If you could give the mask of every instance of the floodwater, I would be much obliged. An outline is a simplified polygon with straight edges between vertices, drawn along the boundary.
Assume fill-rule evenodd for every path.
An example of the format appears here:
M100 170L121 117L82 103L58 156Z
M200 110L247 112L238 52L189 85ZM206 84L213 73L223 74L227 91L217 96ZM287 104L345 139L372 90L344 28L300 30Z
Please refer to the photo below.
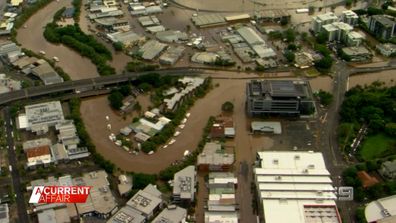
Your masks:
M60 1L54 1L50 3L44 8L33 15L25 24L27 28L21 28L18 30L17 41L24 47L38 53L42 51L46 52L46 57L51 58L55 56L59 58L60 62L56 63L67 73L68 73L72 80L84 79L98 76L96 67L88 58L82 57L74 51L62 45L55 45L46 41L43 35L45 25L52 21L54 14L63 7L69 7L71 4L71 0L64 0Z
M369 85L375 81L379 81L384 82L386 86L395 86L396 84L396 70L386 70L388 71L383 71L375 73L370 73L358 75L351 76L349 79L349 88L351 88L358 85L364 86L365 85Z

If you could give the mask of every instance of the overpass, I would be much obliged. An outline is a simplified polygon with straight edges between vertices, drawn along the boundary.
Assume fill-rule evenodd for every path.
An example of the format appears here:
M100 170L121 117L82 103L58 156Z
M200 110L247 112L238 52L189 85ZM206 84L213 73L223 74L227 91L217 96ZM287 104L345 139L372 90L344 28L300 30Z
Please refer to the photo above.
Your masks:
M155 72L160 74L179 75L188 75L201 73L200 72L201 69L193 68L195 69L185 68L175 68L177 69L160 70L143 72L129 73L117 75L105 76L98 77L94 78L71 81L68 81L61 83L49 85L32 87L2 94L0 94L0 106L11 102L34 97L43 96L54 93L70 92L74 91L99 90L104 88L105 86L117 84L133 80L142 75Z

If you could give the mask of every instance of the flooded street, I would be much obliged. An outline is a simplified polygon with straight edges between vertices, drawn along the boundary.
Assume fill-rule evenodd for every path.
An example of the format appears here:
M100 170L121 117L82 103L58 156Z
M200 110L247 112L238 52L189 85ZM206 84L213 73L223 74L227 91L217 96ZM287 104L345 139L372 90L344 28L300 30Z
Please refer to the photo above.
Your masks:
M68 74L73 81L74 80L84 79L98 76L96 67L88 58L82 57L74 51L62 45L55 45L46 41L43 35L44 28L48 23L52 21L54 14L63 7L67 7L71 6L71 0L63 0L61 1L54 1L50 3L44 8L33 15L25 24L27 28L21 28L18 30L17 41L24 47L37 53L40 51L44 51L46 53L46 57L50 59L55 56L59 58L60 62L56 63Z
M349 80L349 89L355 86L360 85L362 86L366 85L370 85L372 83L376 81L380 81L385 83L385 86L395 86L396 80L396 70L386 70L388 71L383 71L375 73L371 73L356 75L350 77Z

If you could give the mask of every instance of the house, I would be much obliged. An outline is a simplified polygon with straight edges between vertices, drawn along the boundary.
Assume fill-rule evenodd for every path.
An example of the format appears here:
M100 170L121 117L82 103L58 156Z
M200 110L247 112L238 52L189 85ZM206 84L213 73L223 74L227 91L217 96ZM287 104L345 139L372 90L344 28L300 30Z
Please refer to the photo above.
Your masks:
M51 157L51 151L49 146L47 145L45 146L41 146L30 148L25 151L26 152L27 160L27 164L26 164L28 168L31 167L44 164L45 165L49 164L53 161Z
M380 182L375 177L371 176L365 171L358 171L357 174L357 176L362 183L362 186L365 188L371 187L372 186Z
M217 116L211 128L210 132L209 137L213 139L225 138L231 138L235 137L235 132L234 123L232 119L232 118L225 117L221 116Z
M381 175L387 178L394 179L396 179L396 160L392 160L394 161L387 161L382 164L380 169L379 171Z
M234 162L234 154L224 152L221 147L221 144L213 142L209 142L205 144L205 145L202 152L198 155L197 162L198 169L204 171L228 171L232 166Z
M179 172L175 173L173 181L173 192L172 196L175 203L180 203L187 204L194 201L195 191L196 193L195 187L197 183L196 174L197 174L194 166L191 165L179 171Z

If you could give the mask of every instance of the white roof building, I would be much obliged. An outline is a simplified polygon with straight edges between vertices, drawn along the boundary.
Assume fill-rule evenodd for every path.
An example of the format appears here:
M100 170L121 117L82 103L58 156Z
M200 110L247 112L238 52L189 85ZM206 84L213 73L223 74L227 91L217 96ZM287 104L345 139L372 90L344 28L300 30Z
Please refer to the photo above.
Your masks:
M332 223L342 223L335 202L337 198L330 178L330 174L325 165L322 153L312 152L311 151L305 152L267 151L269 152L258 152L260 167L254 168L256 184L260 201L263 208L265 222L270 223L286 222L301 223L306 223L311 222L319 217L322 221Z
M175 205L170 205L161 212L152 222L153 223L184 223L187 215L187 210L183 208L179 207Z
M49 102L31 105L25 106L25 114L20 115L18 118L18 126L21 128L25 127L27 131L31 131L37 134L45 134L50 126L54 126L64 120L64 117L62 107L60 101L53 101Z
M386 220L391 219L393 219L393 221L388 221L393 223L396 219L396 195L395 195L383 198L371 202L366 206L365 211L365 215L367 222L383 222L381 221L387 222Z
M128 201L126 205L134 209L139 212L147 219L151 218L154 214L160 207L162 204L161 192L156 189L153 185L149 184L144 190L140 190Z
M322 31L322 27L327 24L330 24L334 22L338 21L338 17L332 12L327 12L329 13L322 14L312 17L312 30L316 33Z
M194 199L195 192L196 178L196 173L195 166L191 165L181 170L174 175L173 186L173 198L175 202L186 201L193 201Z

